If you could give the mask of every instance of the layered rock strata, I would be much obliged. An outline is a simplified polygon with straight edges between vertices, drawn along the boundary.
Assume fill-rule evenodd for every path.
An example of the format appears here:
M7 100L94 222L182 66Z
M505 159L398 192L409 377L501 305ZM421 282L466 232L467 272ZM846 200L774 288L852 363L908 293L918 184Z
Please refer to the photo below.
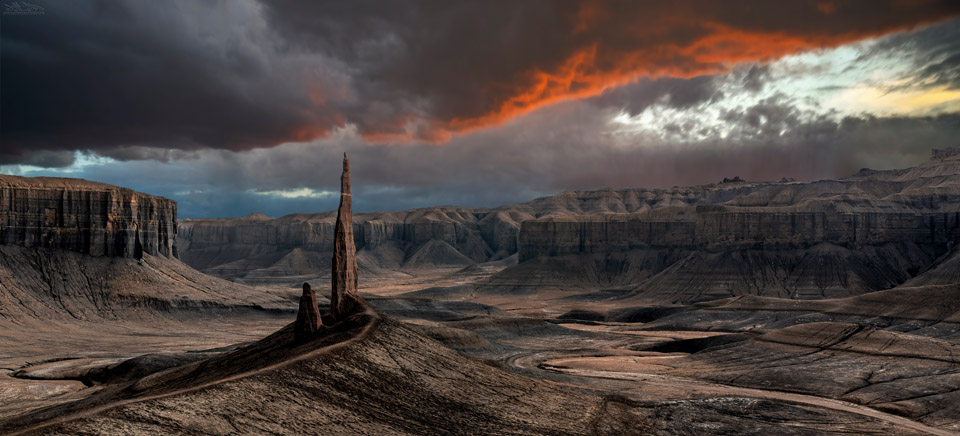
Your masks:
M200 273L176 259L177 208L174 201L110 185L77 179L51 178L32 178L0 175L0 320L15 320L19 323L56 319L86 320L143 319L172 319L189 318L202 311L225 313L256 311L274 312L294 309L285 298Z
M519 262L542 256L557 256L569 254L618 252L638 249L671 247L678 248L717 250L724 249L771 249L808 248L824 242L854 248L862 246L905 242L943 246L960 239L960 211L960 202L934 209L897 207L887 212L874 210L826 211L797 210L793 208L749 208L720 205L611 216L597 215L532 220L524 222L519 233Z
M28 247L64 249L94 256L141 258L143 253L171 258L177 257L176 237L177 233L176 203L168 199L149 195L110 185L77 179L52 178L42 177L34 178L0 175L0 244Z
M324 259L296 272L309 275L319 267L327 268L334 249L336 212L318 214L296 214L274 219L258 214L240 218L212 219L189 219L180 221L179 238L181 258L190 265L207 273L230 278L242 277L256 270L265 275L273 275L267 269L281 261L296 250L323 255ZM409 262L418 252L429 244L442 246L444 251L456 254L447 261L451 265L472 264L505 257L516 251L516 241L519 224L496 219L470 209L450 207L442 207L402 212L356 214L351 228L355 247L363 253L372 253L377 265L387 269L413 269L436 266ZM525 214L524 219L533 218Z
M519 258L520 262L541 256L557 256L569 254L621 252L638 249L671 247L713 250L740 249L777 249L806 248L825 243L851 248L892 243L911 243L939 248L940 252L960 240L960 148L933 151L929 161L911 169L884 171L862 170L851 178L803 183L747 183L738 195L719 201L698 201L691 198L683 203L647 208L625 213L590 213L570 215L550 215L523 222L518 234Z
M523 274L505 277L499 283L571 284L570 265L584 265L583 260L562 260L569 256L607 257L588 261L592 269L583 274L596 286L627 286L660 275L646 288L664 296L680 283L698 290L682 294L712 298L743 293L800 298L819 298L851 295L897 285L930 268L960 240L960 149L934 150L929 161L912 168L885 171L863 170L846 179L809 182L747 182L733 178L724 183L665 189L618 189L566 192L520 204L488 209L441 207L400 212L361 214L354 217L352 229L360 267L367 277L383 271L408 271L420 268L456 267L505 259L520 261ZM265 280L315 273L333 256L336 214L299 214L273 219L260 215L234 219L182 221L181 238L185 261L206 272L240 281ZM568 265L560 270L545 270L557 265ZM696 283L683 276L696 273Z
M884 171L863 170L848 179L811 182L738 182L666 189L628 189L593 191L572 191L519 204L492 209L441 207L400 212L358 214L352 225L355 246L364 253L392 247L400 251L400 259L388 267L400 268L430 241L442 244L458 254L456 261L486 262L518 254L520 262L540 256L619 251L650 247L738 247L749 248L806 247L826 242L852 247L897 242L945 244L958 240L960 228L960 148L933 151L931 160L912 169ZM195 267L225 277L271 265L295 248L318 253L332 253L335 236L335 213L309 215L298 214L272 219L258 214L243 218L181 221L180 241L184 260ZM238 271L226 267L233 262Z

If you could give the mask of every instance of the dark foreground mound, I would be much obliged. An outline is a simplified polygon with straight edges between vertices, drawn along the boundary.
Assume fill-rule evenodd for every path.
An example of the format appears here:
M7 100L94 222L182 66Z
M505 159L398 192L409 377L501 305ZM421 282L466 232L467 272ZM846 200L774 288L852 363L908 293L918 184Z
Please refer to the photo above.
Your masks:
M257 343L216 357L157 373L126 385L108 388L82 401L41 410L0 424L0 433L25 431L31 434L234 434L238 433L305 434L599 434L640 434L645 427L628 400L618 401L565 389L547 382L527 378L465 357L395 322L367 311L332 327L317 339L297 346L289 326Z
M390 435L453 434L619 435L726 434L756 435L765 434L923 434L913 429L864 415L788 401L724 395L668 401L642 394L635 398L593 394L563 387L555 382L533 379L462 355L396 321L369 310L327 327L314 340L295 342L292 324L256 343L200 361L159 372L130 382L105 387L84 399L34 411L0 422L1 434L101 435L154 434L367 434Z

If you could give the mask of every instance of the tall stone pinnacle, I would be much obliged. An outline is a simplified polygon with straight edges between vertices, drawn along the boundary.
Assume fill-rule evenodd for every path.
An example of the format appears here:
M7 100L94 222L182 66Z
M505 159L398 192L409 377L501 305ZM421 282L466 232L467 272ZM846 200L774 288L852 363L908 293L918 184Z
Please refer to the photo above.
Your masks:
M334 253L332 263L332 281L331 304L333 318L337 320L343 319L361 309L360 298L357 293L358 277L358 269L355 256L356 252L353 233L352 218L352 200L350 188L349 160L344 152L343 169L341 180L341 195L335 229Z
M320 315L316 296L308 283L303 283L303 293L300 299L298 314L294 326L294 335L296 341L302 341L311 338L316 332L322 328L322 321Z

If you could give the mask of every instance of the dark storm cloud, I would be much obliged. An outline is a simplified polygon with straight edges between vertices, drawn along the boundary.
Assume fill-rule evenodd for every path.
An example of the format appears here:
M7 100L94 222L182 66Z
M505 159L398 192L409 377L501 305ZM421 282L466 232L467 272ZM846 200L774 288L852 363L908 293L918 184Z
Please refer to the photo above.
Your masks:
M766 82L770 77L768 65L751 65L743 75L742 82L744 89L755 92L760 91L764 88Z
M3 162L27 162L37 150L97 150L109 154L119 146L149 146L184 149L212 147L240 150L299 139L310 139L339 122L337 113L311 101L311 93L323 94L323 87L336 85L336 74L323 69L327 63L336 68L336 62L326 62L320 55L281 56L280 42L273 39L255 4L240 1L223 3L74 1L46 5L45 15L33 17L3 16L2 69ZM332 84L316 79L320 75Z
M175 149L168 149L144 146L130 146L114 149L108 149L98 153L103 156L121 161L142 160L153 160L163 162L168 162L172 160L178 160L189 159L197 156L196 151L186 151Z
M913 33L895 35L885 38L871 50L863 54L864 58L880 53L892 53L905 61L913 63L914 68L909 74L912 79L909 84L900 86L900 88L909 87L946 87L950 89L960 89L960 24L953 21L939 25L933 26Z
M735 110L725 110L720 119L731 124L732 129L745 136L773 136L778 135L782 132L790 131L799 127L805 123L810 123L804 117L822 120L828 120L828 116L822 115L807 114L786 102L781 94L764 99L746 108L739 108Z
M716 78L712 76L699 76L688 79L666 78L654 79L642 78L633 83L619 87L608 89L599 96L588 100L602 107L618 107L623 111L631 115L639 114L653 104L658 103L675 108L686 108L694 105L708 102L713 99L722 98L723 94L716 87Z
M411 119L426 124L417 134L437 135L493 125L540 106L563 99L590 96L645 75L687 77L724 71L731 62L778 57L804 49L830 46L958 13L960 5L953 2L785 2L601 1L450 2L446 1L345 2L304 4L296 1L267 1L269 17L277 30L305 47L330 53L352 65L361 65L355 77L362 99L357 111L364 113L363 106L399 108L394 124L379 116L357 121L362 133L404 135Z
M635 2L546 1L498 2L401 1L302 2L241 0L218 2L75 1L44 4L45 15L37 17L4 16L2 30L2 163L38 161L37 153L89 149L123 159L166 159L170 154L147 152L145 148L193 150L207 148L242 150L322 137L338 126L353 123L368 142L447 141L451 134L494 126L549 103L591 96L645 76L690 78L726 70L731 63L776 57L804 49L831 46L957 14L960 4L946 0L919 2L842 2L827 8L822 1L772 2ZM693 104L704 96L694 81L665 93L675 105ZM64 159L43 162L62 165Z
M45 168L57 168L69 166L75 162L75 152L67 150L54 151L46 150L39 150L24 154L19 152L19 150L9 150L5 147L0 149L0 163L9 161L18 162L22 164L35 166Z
M771 99L743 108L743 117L731 117L725 124L727 138L716 135L698 141L678 140L664 131L653 135L620 135L610 129L609 120L617 109L598 110L591 102L570 102L532 113L522 121L455 138L446 147L418 144L403 147L369 145L353 131L342 131L315 143L293 143L241 153L212 150L199 151L189 159L171 159L169 163L135 161L88 167L73 176L113 183L178 200L180 217L240 216L259 211L275 216L298 212L321 212L336 208L336 197L282 198L265 192L309 188L316 192L337 191L341 151L349 152L354 180L355 207L357 211L396 210L445 204L473 207L509 204L573 189L683 186L716 182L735 175L750 180L778 180L784 176L804 180L845 177L864 167L883 169L909 167L925 160L931 149L953 146L960 135L960 115L953 114L930 117L850 117L835 119L797 109L786 99Z

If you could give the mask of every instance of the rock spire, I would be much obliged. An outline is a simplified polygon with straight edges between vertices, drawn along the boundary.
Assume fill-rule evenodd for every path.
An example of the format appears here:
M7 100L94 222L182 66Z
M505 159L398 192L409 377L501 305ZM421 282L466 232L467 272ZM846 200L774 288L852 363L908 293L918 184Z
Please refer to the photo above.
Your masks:
M334 253L332 263L332 282L331 303L333 319L340 320L360 310L360 298L357 293L358 275L358 269L355 256L356 252L353 233L352 204L350 185L349 160L344 152L343 169L341 180L341 195L335 228Z
M300 299L299 308L294 327L294 332L295 340L299 341L311 338L316 332L322 328L322 322L319 311L317 299L315 294L308 283L303 283L303 293Z

